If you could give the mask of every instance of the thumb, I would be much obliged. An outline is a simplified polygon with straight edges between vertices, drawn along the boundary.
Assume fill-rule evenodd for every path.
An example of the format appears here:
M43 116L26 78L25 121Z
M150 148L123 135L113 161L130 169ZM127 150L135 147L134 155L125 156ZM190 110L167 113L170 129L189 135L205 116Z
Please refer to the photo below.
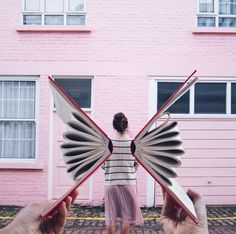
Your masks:
M189 189L187 193L191 199L192 199L195 210L198 218L199 224L200 225L206 227L207 225L207 217L206 206L202 196L196 192L190 189Z

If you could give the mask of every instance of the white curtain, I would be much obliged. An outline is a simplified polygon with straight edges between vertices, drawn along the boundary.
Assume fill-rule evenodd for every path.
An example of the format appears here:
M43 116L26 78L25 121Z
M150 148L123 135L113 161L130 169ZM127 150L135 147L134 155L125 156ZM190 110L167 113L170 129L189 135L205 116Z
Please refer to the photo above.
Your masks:
M63 12L64 10L64 0L45 0L45 12Z
M36 130L35 121L35 81L0 81L0 158L35 158L35 135L36 137L35 128Z
M40 0L25 0L25 7L24 5L25 11L40 11Z
M64 16L62 15L45 15L45 25L63 25L64 23Z
M232 15L236 15L236 0L219 0L219 14Z
M215 25L215 18L211 17L198 17L198 26L203 27L214 27Z
M68 15L67 18L67 24L70 25L85 25L85 15Z
M214 0L199 0L199 12L214 12Z
M69 5L68 7L69 11L84 11L84 0L68 0Z
M222 27L236 27L236 18L228 18L220 17L219 20L219 26Z

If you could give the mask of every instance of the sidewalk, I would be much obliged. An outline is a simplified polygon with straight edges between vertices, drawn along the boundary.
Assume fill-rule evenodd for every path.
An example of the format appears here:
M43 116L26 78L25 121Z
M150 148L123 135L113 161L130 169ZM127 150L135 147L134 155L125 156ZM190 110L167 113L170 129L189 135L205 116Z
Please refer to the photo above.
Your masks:
M104 211L103 207L83 207L75 205L69 213L65 228L64 234L81 234L106 234L105 228ZM207 207L208 216L209 232L212 234L231 234L236 233L236 206L218 206L214 207ZM131 233L134 234L146 234L163 233L160 226L159 221L160 214L161 208L143 208L142 212L145 219L144 225L140 227L136 226L133 227ZM0 206L0 227L4 227L11 222L12 218L20 209L20 207L7 206ZM120 226L117 226L117 230L120 230Z

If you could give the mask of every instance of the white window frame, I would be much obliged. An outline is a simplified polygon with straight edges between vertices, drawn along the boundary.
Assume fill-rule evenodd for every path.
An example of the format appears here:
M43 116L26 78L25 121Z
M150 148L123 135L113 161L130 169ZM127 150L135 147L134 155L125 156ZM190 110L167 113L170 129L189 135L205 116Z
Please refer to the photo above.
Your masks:
M236 78L222 78L216 77L218 78L204 77L200 77L198 81L200 83L226 83L226 113L224 114L195 114L194 111L194 100L195 88L193 85L190 89L189 102L189 113L185 114L187 113L181 114L171 113L172 116L178 118L235 118L236 114L231 114L231 85L232 83L236 83ZM149 82L149 118L150 118L156 113L157 109L157 96L158 92L157 85L158 82L184 82L186 79L186 77L150 77Z
M199 5L200 7L200 0L197 0L197 12L196 23L196 27L201 28L207 28L205 27L198 26L198 17L214 17L215 19L215 26L213 27L209 27L212 28L236 28L234 27L219 27L219 19L220 17L225 18L236 18L236 14L234 15L222 15L224 14L220 15L219 12L219 0L214 0L214 12L210 13L211 12L200 12Z
M41 15L41 24L37 25L32 25L36 27L39 26L66 26L86 26L87 24L87 19L86 0L84 0L84 11L69 11L69 0L63 0L64 2L64 11L62 12L45 12L45 0L40 0L40 11L25 11L25 0L22 0L22 8L21 21L21 25L24 26L30 26L28 25L24 25L24 15ZM63 24L61 25L45 25L45 19L44 21L45 15L63 15ZM83 25L68 25L67 22L67 16L69 16L70 15L81 15L85 16L85 24Z
M39 159L38 147L39 131L39 76L0 76L0 81L34 81L35 83L35 117L34 119L36 127L35 146L35 158L0 158L0 163L13 163L20 164L24 163L26 164L31 163L29 164L35 163L33 164L38 163ZM27 121L27 119L11 119L10 121ZM9 119L1 119L1 121L7 120L9 121ZM28 120L32 121L34 120L30 119Z
M231 108L231 85L230 87L230 94L229 99L230 97L229 104ZM235 84L236 86L236 81L232 81L231 84ZM236 114L231 114L232 116L236 116ZM231 112L231 109L230 110Z

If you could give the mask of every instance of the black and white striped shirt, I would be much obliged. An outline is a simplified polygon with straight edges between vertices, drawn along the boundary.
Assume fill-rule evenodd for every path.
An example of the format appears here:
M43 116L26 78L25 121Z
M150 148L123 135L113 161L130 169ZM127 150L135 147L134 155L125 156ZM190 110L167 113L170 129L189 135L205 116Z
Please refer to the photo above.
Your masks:
M112 140L113 146L113 152L110 157L106 160L104 167L105 171L105 185L136 185L136 164L134 156L131 154L130 147L131 141L128 135L124 134L124 135L117 137L116 138Z

